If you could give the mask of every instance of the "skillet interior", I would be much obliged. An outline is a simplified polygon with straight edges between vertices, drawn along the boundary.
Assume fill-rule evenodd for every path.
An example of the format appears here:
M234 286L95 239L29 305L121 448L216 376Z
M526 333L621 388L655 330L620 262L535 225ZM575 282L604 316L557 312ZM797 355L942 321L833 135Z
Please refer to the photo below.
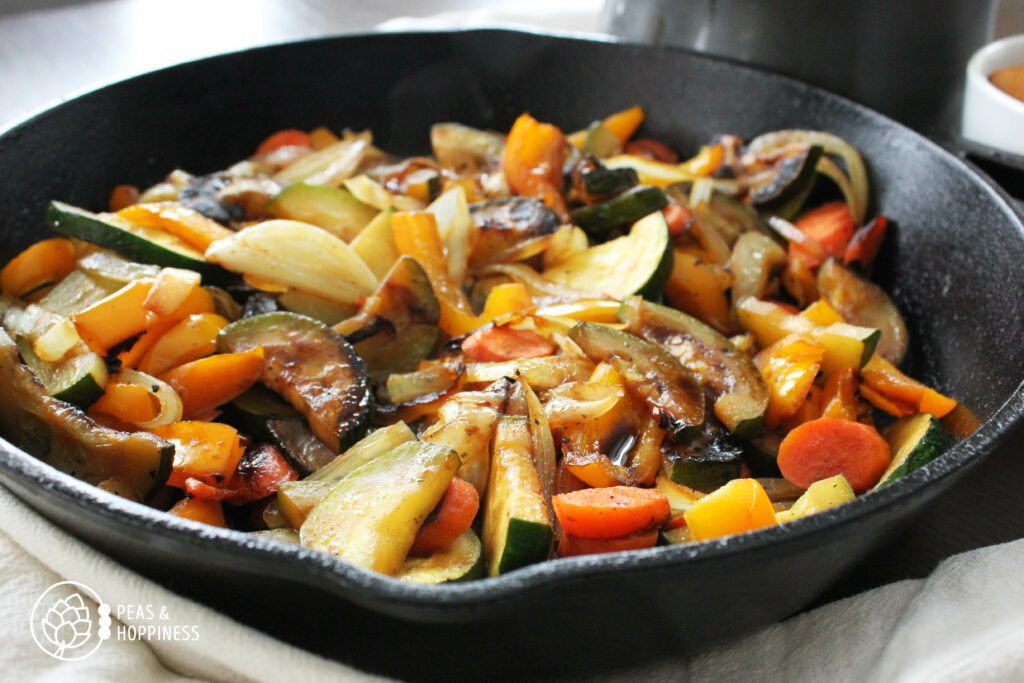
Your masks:
M191 525L108 496L57 473L4 442L0 455L0 479L37 510L127 564L230 609L287 614L268 626L284 637L371 666L374 626L411 645L400 660L383 656L376 663L401 676L426 675L419 664L430 659L432 676L448 667L467 675L514 644L534 653L516 665L524 672L556 672L559 649L571 648L597 667L646 656L645 651L697 646L780 618L804 606L989 450L1023 412L1020 384L1024 371L1019 293L1024 290L1024 229L1003 198L952 156L911 131L854 104L779 76L689 53L501 31L341 37L259 49L179 66L98 90L26 121L0 138L0 163L6 182L0 190L0 255L4 260L43 235L42 210L51 197L92 208L103 206L111 186L122 181L145 185L175 166L205 174L245 156L266 133L284 127L373 128L382 147L399 152L421 152L431 123L445 119L504 130L523 109L571 129L632 103L642 103L649 114L645 128L683 150L693 149L717 132L753 134L783 127L817 127L840 134L862 150L870 165L875 201L899 226L881 264L883 284L894 294L911 327L915 374L960 398L988 421L977 434L926 468L878 494L789 526L713 543L546 563L494 580L441 588L404 586L321 557L214 529L198 534ZM273 581L278 593L249 608L241 603L253 588ZM323 617L323 591L333 596L330 621ZM437 642L455 644L455 652L438 653ZM379 617L434 622L430 627Z

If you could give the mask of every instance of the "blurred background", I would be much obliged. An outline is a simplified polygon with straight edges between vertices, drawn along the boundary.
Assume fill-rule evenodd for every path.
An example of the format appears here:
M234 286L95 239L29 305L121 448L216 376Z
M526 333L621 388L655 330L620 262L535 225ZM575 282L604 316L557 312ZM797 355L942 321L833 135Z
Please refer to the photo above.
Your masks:
M860 97L877 107L892 101L891 113L921 127L950 127L959 107L957 96L966 56L989 37L1024 33L1024 0L899 0L850 2L846 0L715 0L609 0L579 0L499 2L484 0L125 0L0 0L0 124L7 123L70 93L174 63L256 45L308 37L373 30L382 24L391 29L510 23L550 29L594 32L609 28L632 39L681 43L698 49L764 63L824 85ZM836 7L855 7L883 30L860 42L868 48L857 55L856 65L873 64L866 87L836 73L851 62L850 46L838 39L856 33ZM947 86L952 92L941 104L925 106L913 92L919 79L887 71L893 62L929 69L947 81L950 73L958 76ZM813 30L825 20L839 21L843 30L826 35ZM798 60L795 68L768 49L772 45ZM927 35L930 42L912 44L904 34ZM774 24L768 24L769 11L790 15ZM753 33L732 30L736 22L760 31ZM622 11L628 4L632 17L622 18ZM819 68L821 74L809 73L804 66ZM722 16L735 10L738 20ZM671 13L658 8L670 4Z

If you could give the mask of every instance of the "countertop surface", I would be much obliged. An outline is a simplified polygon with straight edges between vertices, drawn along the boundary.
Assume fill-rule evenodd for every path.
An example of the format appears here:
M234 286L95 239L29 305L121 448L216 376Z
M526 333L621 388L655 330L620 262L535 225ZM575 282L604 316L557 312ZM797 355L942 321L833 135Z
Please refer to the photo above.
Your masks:
M429 16L439 12L479 8L487 3L476 0L376 0L369 2L314 0L177 0L173 3L154 0L75 1L71 0L6 0L0 6L0 127L69 94L123 77L186 60L256 45L330 34L369 31L380 22L396 16ZM1018 428L996 452L941 498L903 534L865 561L842 585L835 597L901 579L927 575L941 559L968 550L1024 537L1024 515L1020 514L1024 473L1024 430ZM1001 11L996 34L1024 30L1024 2L1015 1Z

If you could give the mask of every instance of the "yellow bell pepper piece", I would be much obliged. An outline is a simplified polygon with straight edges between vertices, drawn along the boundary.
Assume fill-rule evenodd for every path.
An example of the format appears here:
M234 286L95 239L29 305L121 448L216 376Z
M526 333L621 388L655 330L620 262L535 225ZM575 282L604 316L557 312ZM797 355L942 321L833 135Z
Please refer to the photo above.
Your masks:
M819 299L803 310L800 315L819 326L827 326L836 323L844 323L845 321L839 313L824 299Z
M814 514L846 502L852 501L855 497L852 487L843 475L839 474L812 484L788 510L776 513L776 518L779 523L787 522Z
M689 509L685 511L684 517L693 539L697 542L755 530L776 524L776 516L770 500L760 483L756 479L745 478L731 481L715 491L700 499Z
M232 477L244 451L238 432L232 427L223 423L192 421L184 421L146 430L174 444L175 448L172 471L167 484L183 489L186 479L193 477L212 485L218 485Z
M775 427L793 416L804 402L821 366L824 350L821 346L811 339L798 335L791 335L777 342L761 352L755 358L755 362L770 389L770 399L765 419L767 427Z
M144 422L154 419L159 413L160 407L155 397L145 388L136 384L124 384L114 381L107 384L103 395L94 403L90 406L88 412L91 417L99 415L113 418L119 422L129 424Z
M145 355L139 365L139 371L152 375L160 375L178 366L214 353L218 334L229 322L221 316L211 313L204 313L190 316L178 323L159 339Z
M262 346L245 352L220 354L183 364L164 374L160 378L172 386L181 398L185 418L194 417L232 400L250 388L258 380L264 365L264 352Z
M0 272L0 289L5 295L17 298L42 286L60 281L76 267L74 248L70 240L63 238L52 238L34 244L23 251L10 261Z
M721 267L706 262L697 255L677 248L674 252L673 267L665 287L665 299L673 306L699 319L725 334L731 333L733 326L729 302L726 295L728 283L720 274Z
M117 291L70 317L80 337L92 350L105 356L110 348L123 341L146 330L155 319L155 315L145 309L143 305L154 283L153 279L142 279L131 282Z
M582 299L577 301L550 305L537 310L534 315L545 317L568 318L578 321L596 322L606 324L612 324L617 323L617 313L622 304L618 300Z
M525 313L533 308L534 304L532 296L524 284L515 282L500 284L494 287L488 294L480 320L485 323L494 321L504 316L519 313Z
M950 413L957 406L957 401L934 390L904 374L890 362L876 354L861 370L864 381L861 392L872 404L890 413L898 416L920 412L930 413L936 417L941 418Z
M214 312L215 306L212 296L205 290L200 287L192 290L181 305L169 318L159 320L151 325L130 348L118 354L118 359L124 368L138 369L139 363L156 342L179 322L191 315Z
M221 503L215 500L207 500L185 497L169 509L167 513L180 517L212 526L221 527L227 527Z
M630 139L642 123L644 119L643 108L637 105L610 115L601 122L603 126L613 133L624 143ZM569 143L578 149L582 149L587 135L588 130L580 130L567 136Z

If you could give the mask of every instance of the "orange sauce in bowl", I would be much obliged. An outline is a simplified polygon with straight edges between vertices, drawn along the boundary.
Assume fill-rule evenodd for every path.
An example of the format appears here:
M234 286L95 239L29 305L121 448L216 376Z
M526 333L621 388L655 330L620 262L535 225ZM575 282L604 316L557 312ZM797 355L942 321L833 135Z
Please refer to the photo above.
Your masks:
M1015 65L1000 69L990 74L989 79L991 83L1004 92L1021 101L1024 102L1024 65Z

